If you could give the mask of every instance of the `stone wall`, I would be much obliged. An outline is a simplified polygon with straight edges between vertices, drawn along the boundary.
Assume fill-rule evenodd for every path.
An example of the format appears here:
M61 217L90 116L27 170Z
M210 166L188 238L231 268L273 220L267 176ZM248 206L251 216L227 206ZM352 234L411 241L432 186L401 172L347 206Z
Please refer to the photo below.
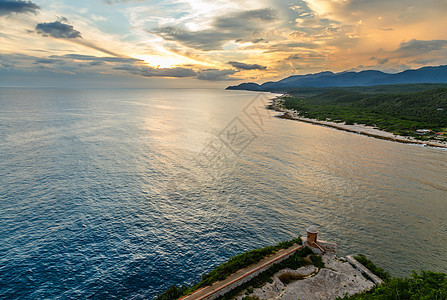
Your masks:
M317 243L327 252L331 252L336 253L337 249L337 244L333 242L330 242L321 240L317 240Z
M379 277L374 274L368 269L355 259L353 256L350 255L346 257L346 260L353 266L364 274L366 274L368 279L369 279L375 284L380 284L383 282Z
M287 255L283 256L276 260L252 271L252 272L243 277L238 279L233 282L231 282L226 286L208 296L202 297L200 299L212 300L224 295L239 286L249 281L268 269L275 264L276 264L286 259L295 253L299 248L296 249L296 250L287 254Z

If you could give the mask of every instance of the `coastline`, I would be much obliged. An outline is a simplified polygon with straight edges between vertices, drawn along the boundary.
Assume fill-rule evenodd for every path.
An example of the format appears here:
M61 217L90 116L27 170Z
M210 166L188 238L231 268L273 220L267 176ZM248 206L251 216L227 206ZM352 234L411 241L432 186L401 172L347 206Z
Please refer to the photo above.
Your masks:
M447 149L447 143L440 141L420 141L410 137L396 135L392 133L377 129L373 127L360 124L348 125L341 123L337 123L329 121L322 121L298 116L296 111L283 108L279 103L280 99L274 98L271 104L267 106L267 109L282 112L282 114L276 117L299 121L317 125L324 126L347 132L359 134L379 139L403 143L419 145L430 147L441 148Z

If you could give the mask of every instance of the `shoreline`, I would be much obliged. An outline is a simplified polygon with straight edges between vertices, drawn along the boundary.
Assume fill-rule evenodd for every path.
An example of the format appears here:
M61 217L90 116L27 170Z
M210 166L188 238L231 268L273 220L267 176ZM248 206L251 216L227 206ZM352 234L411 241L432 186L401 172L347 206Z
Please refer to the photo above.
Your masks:
M267 109L277 111L282 113L278 118L294 120L317 125L324 126L347 132L359 134L379 139L402 143L408 144L423 145L421 146L440 148L447 149L447 143L440 141L421 141L417 140L412 137L399 136L392 133L377 129L373 127L360 124L348 125L341 123L337 123L329 121L322 121L298 116L294 110L286 109L280 106L277 99L272 99L272 104L267 105Z

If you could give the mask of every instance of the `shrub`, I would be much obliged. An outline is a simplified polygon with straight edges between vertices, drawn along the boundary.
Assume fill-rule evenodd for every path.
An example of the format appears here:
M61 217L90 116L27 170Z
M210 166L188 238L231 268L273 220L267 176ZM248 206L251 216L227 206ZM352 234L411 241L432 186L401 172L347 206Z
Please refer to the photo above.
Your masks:
M322 259L322 256L314 254L313 253L310 257L311 260L314 266L320 268L320 269L325 267L324 263Z

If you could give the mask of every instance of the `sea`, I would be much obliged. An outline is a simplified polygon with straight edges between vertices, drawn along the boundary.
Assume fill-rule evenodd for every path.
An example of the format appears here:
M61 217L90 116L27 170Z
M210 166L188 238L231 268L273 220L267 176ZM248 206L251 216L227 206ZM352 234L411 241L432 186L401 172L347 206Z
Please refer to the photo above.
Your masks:
M319 229L319 238L338 243L338 256L363 253L395 276L406 276L419 269L447 272L447 150L381 140L311 124L276 118L278 113L264 109L275 94L212 89L45 89L0 88L0 299L151 299L173 284L191 284L198 281L202 275L233 256L249 250L305 235L307 226L314 225Z

